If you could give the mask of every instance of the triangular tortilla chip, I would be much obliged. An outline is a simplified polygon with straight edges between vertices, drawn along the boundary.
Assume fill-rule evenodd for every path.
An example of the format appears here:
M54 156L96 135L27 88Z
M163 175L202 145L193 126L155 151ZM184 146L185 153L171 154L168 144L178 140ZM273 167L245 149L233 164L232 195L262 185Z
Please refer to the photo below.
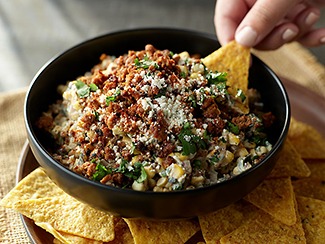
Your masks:
M248 75L250 63L250 48L245 47L239 44L235 41L232 41L215 51L209 55L202 59L203 64L209 69L213 71L223 72L227 72L227 80L228 92L235 97L239 89L246 95L248 87ZM234 108L237 108L238 112L246 114L249 112L248 99L243 100L245 101L240 101L234 100L235 104Z
M13 209L38 223L48 223L55 229L59 231L78 236L99 241L110 241L114 239L114 218L113 216L98 210L94 209L87 205L78 201L66 194L53 198L46 198L34 199L19 201L14 204Z
M11 208L15 210L38 223L46 223L54 228L55 230L99 241L109 241L114 239L114 217L99 210L94 209L87 205L78 201L67 194L56 185L49 178L40 167L32 172L27 176L18 184L1 200L0 204L5 207Z
M4 207L11 208L15 202L23 200L33 199L37 199L47 197L52 197L59 196L66 193L51 181L42 168L37 168L18 183L0 202L0 205Z
M315 160L306 159L305 161L307 165L310 170L311 173L309 177L310 178L324 180L325 182L325 160L321 159Z
M325 159L325 139L316 129L309 125L291 118L291 123L289 128L288 137L291 142L296 149L300 154L303 159Z
M63 244L67 243L80 244L99 244L103 243L108 244L132 244L134 243L133 238L127 225L123 219L115 218L119 220L115 223L115 236L114 240L107 242L105 242L97 241L69 234L63 232L59 232L57 231L53 228L52 232L48 230L45 226L40 226L45 229L55 236L57 238L53 240L53 244ZM63 242L62 240L63 237Z
M300 155L293 146L291 142L287 139L284 144L278 160L276 163L274 168L270 174L267 178L271 178L292 177L300 178L304 177L308 177L310 174L310 170Z
M184 243L192 237L200 228L198 223L194 220L186 220L176 221L172 220L168 221L161 221L138 219L124 219L128 225L134 239L134 243L139 243L153 244L162 243Z
M301 179L294 181L292 181L293 188L296 195L308 197L317 199L325 201L325 181L321 179L307 178L305 179Z
M244 223L250 219L254 217L255 213L260 210L253 205L243 200L242 200L230 205L215 212L205 215L199 217L199 221L201 228L202 234L204 239L207 244L218 243L221 237L226 235L230 233L236 229Z
M305 234L300 221L297 221L293 226L289 226L278 221L273 218L261 210L256 218L250 220L229 234L221 238L220 241L221 244L236 243L266 243L270 244L287 243L306 243Z
M295 198L290 178L281 178L275 179L264 180L259 186L246 196L245 195L244 199L253 204L264 211L269 214L282 223L289 225L293 225L296 221L297 218L295 210Z
M55 238L53 241L54 244L71 244L69 243L78 244L101 244L104 242L98 241L96 241L81 237L69 234L62 232L57 231L53 226L48 223L40 223L36 222L35 224L37 225L48 232L52 234Z
M245 93L247 92L248 84L248 73L250 62L250 48L245 47L241 45L234 41L232 41L215 51L206 57L201 60L207 68L213 71L224 72L228 72L227 79L227 85L236 89L241 89Z
M305 235L306 237L307 243L323 243L325 236L325 201L323 201L311 198L302 197L298 196L297 199L298 207L301 218L302 225L305 231Z

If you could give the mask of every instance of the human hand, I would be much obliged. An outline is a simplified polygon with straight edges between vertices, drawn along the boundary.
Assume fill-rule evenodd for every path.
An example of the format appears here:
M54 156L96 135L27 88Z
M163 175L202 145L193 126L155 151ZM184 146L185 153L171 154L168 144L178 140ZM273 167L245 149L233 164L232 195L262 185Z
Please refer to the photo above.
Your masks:
M217 0L215 12L215 25L219 42L223 45L234 39L239 43L245 46L252 47L259 49L266 50L276 49L284 44L295 40L306 46L317 46L325 44L325 28L314 29L314 25L320 17L320 8L325 5L325 0Z

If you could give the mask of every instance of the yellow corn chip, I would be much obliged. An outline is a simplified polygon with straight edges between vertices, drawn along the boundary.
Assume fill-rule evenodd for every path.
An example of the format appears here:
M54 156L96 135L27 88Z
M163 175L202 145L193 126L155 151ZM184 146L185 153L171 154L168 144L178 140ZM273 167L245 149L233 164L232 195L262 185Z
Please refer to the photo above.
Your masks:
M55 236L57 238L52 242L55 244L69 243L74 244L99 244L103 243L103 242L92 240L69 234L62 232L56 231L52 226L53 230L49 231L46 226L40 226L45 229ZM104 243L106 244L130 244L134 243L133 238L127 225L123 219L120 219L116 218L115 229L115 236L114 240L107 242ZM63 237L63 242L62 240Z
M184 243L194 235L200 228L198 223L194 220L172 221L154 221L139 219L124 219L128 225L132 234L135 244L140 244L144 243L148 244L167 243L165 244L174 243Z
M38 223L46 223L58 231L64 232L86 238L102 241L109 241L114 239L114 229L113 216L98 210L94 209L89 206L78 201L64 192L51 181L42 169L38 168L32 172L27 176L18 184L1 200L0 204L5 207L11 208L15 210Z
M66 194L53 198L45 198L17 201L12 208L15 210L36 222L41 222L50 224L55 229L59 231L64 232L86 238L101 241L110 241L114 239L114 220L113 216L98 210L94 209L89 206L78 201Z
M66 244L101 244L104 243L100 241L96 241L88 239L73 235L62 232L57 231L53 226L48 223L41 223L35 222L35 224L39 226L48 232L52 234L55 238L53 241L53 243L57 244L61 243Z
M243 46L234 41L231 41L226 45L220 48L206 57L202 59L202 61L206 67L213 71L224 72L228 72L227 79L227 85L236 89L240 89L246 93L248 86L248 73L250 61L250 49Z
M288 137L296 149L300 154L303 159L325 159L325 139L316 129L309 125L302 122L296 120L292 117L289 130Z
M267 178L273 178L290 177L290 176L298 178L307 177L310 175L310 170L300 155L293 146L291 142L288 140L286 140L283 147L278 160L276 163L274 168L270 174Z
M325 201L325 181L320 179L308 178L304 179L300 179L295 181L292 181L293 188L296 195L301 196L313 198Z
M293 225L297 219L295 209L295 198L290 178L280 178L278 179L272 179L264 180L259 186L246 196L245 195L244 199L253 204L264 211L269 214L282 223L289 225Z
M259 210L253 205L245 201L241 200L236 203L232 204L213 213L201 216L199 216L199 221L201 228L202 234L204 239L207 244L218 243L221 237L226 235L230 233L236 229L251 218L254 218L255 213Z
M311 198L302 197L298 196L297 199L298 207L301 218L302 225L304 229L307 242L311 244L315 243L316 244L323 243L325 239L325 201L323 201Z
M229 234L225 236L220 239L220 243L223 244L236 243L241 244L245 243L249 244L256 243L256 244L263 243L273 244L284 243L306 243L305 234L300 221L297 221L293 226L289 226L278 221L273 218L261 210L260 210L257 217L250 220Z
M36 199L48 197L55 197L66 193L55 185L45 173L42 168L37 168L18 183L0 202L0 205L4 207L11 208L14 204L16 202L21 200Z
M250 48L245 47L232 40L226 45L220 48L209 55L202 59L203 64L209 69L213 71L223 72L227 72L227 80L228 92L233 95L236 96L238 90L241 90L245 95L248 88L248 76L250 61ZM237 108L239 112L246 114L249 112L248 99L245 99L244 102L240 101L235 101L235 108Z
M324 180L325 182L325 160L321 159L315 160L306 159L305 161L307 165L311 172L310 176L308 177L310 178Z

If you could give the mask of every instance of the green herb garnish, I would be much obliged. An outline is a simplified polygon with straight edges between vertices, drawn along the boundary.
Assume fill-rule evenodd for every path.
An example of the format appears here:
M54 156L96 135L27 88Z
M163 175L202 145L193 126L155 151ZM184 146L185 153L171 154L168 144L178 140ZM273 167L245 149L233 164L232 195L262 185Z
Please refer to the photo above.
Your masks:
M75 81L75 85L77 89L77 93L80 98L83 98L89 96L90 92L90 87L85 84L85 83L80 80L76 80L78 81Z
M239 97L243 103L245 101L246 97L244 93L241 89L238 89L237 92L236 97Z
M208 72L206 75L206 80L207 78L208 82L210 85L213 84L225 83L227 80L227 73L225 72Z
M112 102L116 101L116 98L121 94L121 90L118 88L117 87L115 94L112 96L107 96L106 99L106 104L107 106Z
M139 58L136 58L134 61L136 67L140 68L147 69L151 66L153 65L156 69L159 69L159 67L157 63L156 62L149 59L148 56L145 56L143 59L139 60Z
M198 136L193 134L191 130L191 126L189 122L186 122L183 127L179 135L178 136L179 141L182 143L183 151L183 155L186 155L195 154L200 147L200 149L204 149L207 147L206 143L203 139Z
M77 89L77 93L80 98L88 97L90 94L90 92L93 92L97 90L98 88L96 84L90 84L89 86L82 81L80 80L76 80L74 83Z
M102 179L107 175L112 173L112 170L108 169L103 165L101 163L97 163L96 167L96 171L93 175L92 177L94 179L92 180L99 181Z
M239 132L239 127L236 125L230 122L227 123L228 129L228 130L236 135L238 135L240 131Z
M98 86L96 84L92 83L88 86L90 87L90 91L95 92L97 89L98 91Z

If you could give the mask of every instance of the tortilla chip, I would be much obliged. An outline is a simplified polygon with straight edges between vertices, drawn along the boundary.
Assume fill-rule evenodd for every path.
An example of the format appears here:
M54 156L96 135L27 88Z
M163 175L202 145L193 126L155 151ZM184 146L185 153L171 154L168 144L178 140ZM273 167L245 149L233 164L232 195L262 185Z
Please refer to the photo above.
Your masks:
M325 160L320 159L316 160L314 160L306 159L305 161L307 165L311 172L310 176L308 177L310 178L324 180L325 182Z
M311 198L302 197L298 196L297 200L299 211L301 218L302 225L304 229L307 243L323 243L325 235L325 201L323 201Z
M199 221L201 228L202 234L204 239L207 244L214 243L219 243L220 238L230 233L247 221L252 218L254 218L255 213L260 210L253 205L243 200L237 202L210 214L199 216Z
M134 240L129 228L126 222L121 218L120 218L115 225L115 239L109 242L108 244L123 244L125 243L130 244L134 243Z
M325 201L325 181L321 179L307 178L305 179L301 179L294 181L292 181L293 188L296 195L301 196L313 198Z
M311 126L302 122L296 120L292 117L291 122L289 129L288 137L291 142L296 149L300 154L303 159L325 159L325 138L315 129Z
M234 88L241 89L246 94L248 87L248 73L250 62L250 48L245 47L241 45L234 41L232 41L215 51L206 57L201 60L207 68L213 71L223 72L227 72L227 85Z
M67 194L52 182L42 169L38 168L32 172L21 181L1 200L0 204L5 207L11 208L17 211L38 223L46 223L58 231L100 241L109 241L114 239L114 229L113 216L98 210L94 209L89 206L78 201Z
M289 226L278 221L271 217L271 216L260 210L257 217L253 219L251 219L246 223L242 225L238 228L229 234L225 236L220 239L220 243L224 244L225 243L266 243L270 244L287 243L307 243L304 235L304 231L299 220L293 226Z
M54 198L49 198L33 199L18 201L14 204L13 209L31 219L35 222L41 222L50 224L55 229L59 231L78 236L99 241L110 241L114 239L114 218L113 216L98 210L94 209L87 205L76 200L67 194L62 195Z
M127 225L123 219L121 219L115 218L118 219L115 225L115 236L114 240L107 242L104 243L106 244L130 244L134 243L133 238L129 229ZM78 244L99 244L103 243L103 242L92 240L69 234L63 232L59 232L54 229L53 230L60 236L54 235L56 233L48 232L52 233L56 238L53 242L55 244L69 243ZM64 241L68 241L66 242L60 241L59 238L64 238ZM45 225L40 227L46 229Z
M272 178L291 177L289 176L298 178L307 177L311 174L310 170L303 159L302 159L300 155L293 146L291 142L288 140L286 140L283 147L278 160L276 163L274 168L270 174L267 178Z
M33 199L37 199L47 197L52 197L59 196L66 193L54 184L46 174L42 168L37 168L18 183L0 202L0 205L8 208L12 208L15 202L23 200Z
M57 231L53 226L48 223L41 223L35 222L35 224L42 228L53 235L55 238L53 241L54 244L62 244L60 243L67 244L73 243L76 244L100 244L104 243L100 241L96 241L88 239L73 235L62 232Z
M233 95L236 96L238 89L242 90L244 94L247 94L248 84L248 75L250 63L250 48L244 47L233 40L226 45L220 48L201 60L206 67L214 72L227 72L227 80L228 92ZM248 99L245 99L244 102L240 101L235 101L235 104L234 108L236 108L242 113L247 114L249 111L248 103Z
M282 223L288 225L292 225L296 223L297 218L295 208L295 198L290 178L281 178L275 179L264 180L259 186L246 196L245 195L244 199L253 204L264 211L269 214Z
M194 235L200 228L198 223L194 220L170 221L159 221L139 219L124 219L128 225L132 234L135 244L140 244L144 243L149 244L166 243L184 243Z

